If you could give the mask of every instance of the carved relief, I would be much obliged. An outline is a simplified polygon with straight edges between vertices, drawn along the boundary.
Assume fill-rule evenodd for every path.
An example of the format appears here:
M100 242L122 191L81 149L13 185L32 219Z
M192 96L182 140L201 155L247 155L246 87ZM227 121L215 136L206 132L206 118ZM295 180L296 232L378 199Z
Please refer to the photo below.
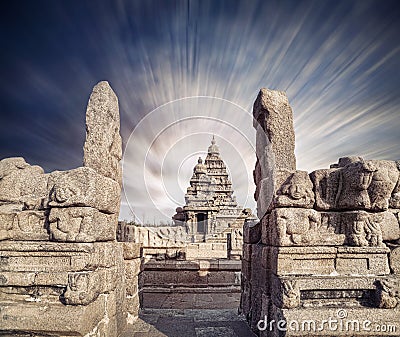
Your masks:
M273 211L269 221L270 221L271 234L271 244L276 245L290 246L293 245L303 246L314 245L340 245L344 243L345 239L345 235L337 232L335 225L326 217L321 218L321 214L315 210L307 209L278 208Z
M116 232L117 220L117 215L113 214L109 215L101 212L93 208L87 207L69 207L67 208L52 208L49 215L50 229L50 238L55 241L78 242L89 242L114 240Z
M15 211L13 212L0 212L0 240L24 240L22 241L31 240L48 240L49 236L47 230L47 219L45 211Z
M387 210L389 205L389 200L395 187L399 177L399 171L397 170L395 162L371 160L367 161L360 159L359 161L351 162L342 167L337 165L336 168L325 170L317 170L310 174L312 180L314 185L316 197L316 208L322 210L371 210L378 211ZM342 160L341 163L348 163Z
M307 172L303 171L296 171L288 177L279 190L277 191L277 195L275 199L275 205L279 207L297 207L312 208L314 204L315 199L314 198L313 185L309 177Z
M103 177L90 168L85 167L81 167L73 170L62 172L57 171L52 173L49 180L49 184L51 187L49 206L54 207L63 207L78 206L92 207L107 213L118 213L120 201L120 187L116 182L109 178Z
M397 279L384 279L376 281L377 289L377 305L379 308L390 309L397 307L400 302L400 281Z
M68 273L68 284L65 292L63 298L66 304L73 305L87 305L92 302L97 298L100 293L99 286L99 281L94 272L77 272L73 273Z
M281 280L279 285L278 292L275 292L274 301L275 305L281 308L286 309L290 309L298 307L300 304L300 289L297 280Z
M365 212L359 211L361 212L355 212L343 214L343 216L348 225L348 229L347 236L349 245L360 246L384 246L382 238L382 232L380 224L374 217Z

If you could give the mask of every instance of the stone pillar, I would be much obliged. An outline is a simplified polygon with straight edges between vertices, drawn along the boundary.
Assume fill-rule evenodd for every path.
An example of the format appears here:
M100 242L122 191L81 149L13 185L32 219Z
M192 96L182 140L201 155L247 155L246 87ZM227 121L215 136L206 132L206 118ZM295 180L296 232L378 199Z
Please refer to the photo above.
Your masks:
M95 170L96 172L117 182L122 186L122 169L120 163L122 156L122 142L120 134L120 120L118 102L118 98L107 81L102 81L95 86L90 97L86 112L86 140L84 146L84 167L89 167Z

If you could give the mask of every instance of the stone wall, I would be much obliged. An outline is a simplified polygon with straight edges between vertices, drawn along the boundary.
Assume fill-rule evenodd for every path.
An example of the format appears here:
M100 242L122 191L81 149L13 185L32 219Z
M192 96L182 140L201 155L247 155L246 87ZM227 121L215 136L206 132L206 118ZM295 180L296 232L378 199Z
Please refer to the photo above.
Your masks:
M139 314L138 278L141 262L140 244L116 242L116 233L120 203L121 185L121 138L119 132L119 120L118 99L107 82L100 82L93 89L86 112L86 141L84 147L84 166L68 171L56 171L46 174L40 167L27 164L23 158L7 158L0 161L0 284L1 316L0 333L13 335L58 336L70 335L81 336L116 336L122 332L128 323L132 323Z
M253 112L257 131L257 162L254 173L259 222L246 222L244 230L241 311L247 318L252 329L261 336L400 336L400 280L399 269L400 243L399 162L384 160L365 160L359 157L342 158L328 169L317 170L310 174L295 169L294 139L292 110L284 93L262 89L255 103Z
M172 226L144 227L123 221L119 221L117 232L117 240L123 242L134 242L141 243L143 247L143 256L159 260L164 259L192 260L199 259L212 259L219 258L240 259L242 253L243 235L242 229L234 228L227 228L222 233L216 234L206 242L201 242L191 243L191 236L188 232L186 226ZM230 243L227 242L227 237L230 237Z

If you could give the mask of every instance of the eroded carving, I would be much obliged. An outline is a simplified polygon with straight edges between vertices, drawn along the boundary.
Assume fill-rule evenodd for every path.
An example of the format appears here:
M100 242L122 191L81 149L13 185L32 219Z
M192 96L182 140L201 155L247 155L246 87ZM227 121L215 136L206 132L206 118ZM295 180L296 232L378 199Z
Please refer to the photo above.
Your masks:
M322 218L320 213L311 209L303 209L277 208L272 212L272 216L270 217L271 243L285 246L296 245L302 246L313 245L340 245L344 243L345 239L345 235L337 231L333 221L328 221L328 218Z
M289 309L298 307L300 304L300 289L297 281L295 280L286 279L281 281L279 287L279 292L275 292L274 301L277 306L284 309Z
M377 299L378 303L377 304L379 308L390 309L397 307L400 302L400 281L397 279L391 279L384 279L376 281L377 289Z
M360 246L376 246L374 247L384 246L382 238L382 232L380 224L374 217L363 211L354 212L343 215L348 226L348 231L347 236L349 245Z
M309 177L307 172L303 171L296 171L289 176L278 191L275 200L275 205L278 207L297 207L312 208L314 204L315 198L314 199L313 185Z
M389 206L389 200L399 178L399 174L394 161L363 160L358 161L351 161L346 166L324 170L319 170L315 171L310 175L314 185L316 197L316 205L317 209L326 210L369 210L378 211L387 210Z
M58 171L52 172L48 182L52 186L50 194L50 201L49 205L52 207L69 207L74 206L78 207L82 206L95 208L106 213L118 213L120 201L120 187L116 182L97 173L93 169L86 167L81 167L76 169L62 172Z
M117 215L113 214L106 214L101 212L96 209L88 207L70 207L66 208L52 208L49 217L50 236L53 241L83 242L106 241L115 239L117 222Z
M63 294L63 298L66 304L73 305L88 305L96 299L100 293L99 288L99 281L94 272L77 272L73 273L68 273L68 284L65 293Z

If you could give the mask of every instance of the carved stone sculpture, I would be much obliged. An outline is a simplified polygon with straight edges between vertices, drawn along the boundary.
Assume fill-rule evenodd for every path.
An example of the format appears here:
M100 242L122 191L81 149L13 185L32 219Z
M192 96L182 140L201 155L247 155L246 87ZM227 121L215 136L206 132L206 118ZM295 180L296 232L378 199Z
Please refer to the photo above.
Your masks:
M274 283L280 283L276 284L276 288L273 299L276 306L280 308L286 309L295 308L300 305L300 289L298 284L296 280L286 279L280 281L278 280Z
M290 208L275 208L272 212L269 218L269 229L271 237L270 240L271 244L275 245L290 246L295 245L299 246L320 245L342 245L345 241L345 234L339 232L334 224L330 221L322 221L320 213L312 209Z
M399 178L399 174L395 162L391 161L364 160L360 158L360 161L351 161L346 166L341 166L345 161L336 168L314 171L310 175L314 185L316 197L316 208L322 210L369 210L378 211L387 210L389 205L389 200Z
M275 203L276 207L297 207L312 208L314 204L315 198L314 199L313 185L309 177L307 172L303 171L296 171L290 175L280 188L275 199Z
M28 210L26 211L22 211L0 212L0 240L20 240L24 241L31 240L49 240L47 217L46 211L34 211Z
M390 309L396 308L400 302L400 281L397 279L387 279L377 280L377 294L378 306L379 308Z
M347 226L347 244L357 246L376 246L374 247L384 246L382 238L382 232L381 228L380 223L366 212L362 211L356 211L342 214L342 218L344 218Z
M86 167L82 167L68 171L56 171L50 174L49 183L51 187L49 207L66 207L77 206L92 207L107 213L119 213L120 195L120 187L114 180L105 177L99 174L93 169Z
M118 215L114 214L107 214L90 207L68 207L66 208L52 208L49 216L50 238L55 241L80 242L108 241L115 239Z
M63 296L65 303L71 305L87 305L92 302L97 298L100 293L99 288L99 280L95 277L98 275L94 272L75 272L68 274L68 284L65 292Z

